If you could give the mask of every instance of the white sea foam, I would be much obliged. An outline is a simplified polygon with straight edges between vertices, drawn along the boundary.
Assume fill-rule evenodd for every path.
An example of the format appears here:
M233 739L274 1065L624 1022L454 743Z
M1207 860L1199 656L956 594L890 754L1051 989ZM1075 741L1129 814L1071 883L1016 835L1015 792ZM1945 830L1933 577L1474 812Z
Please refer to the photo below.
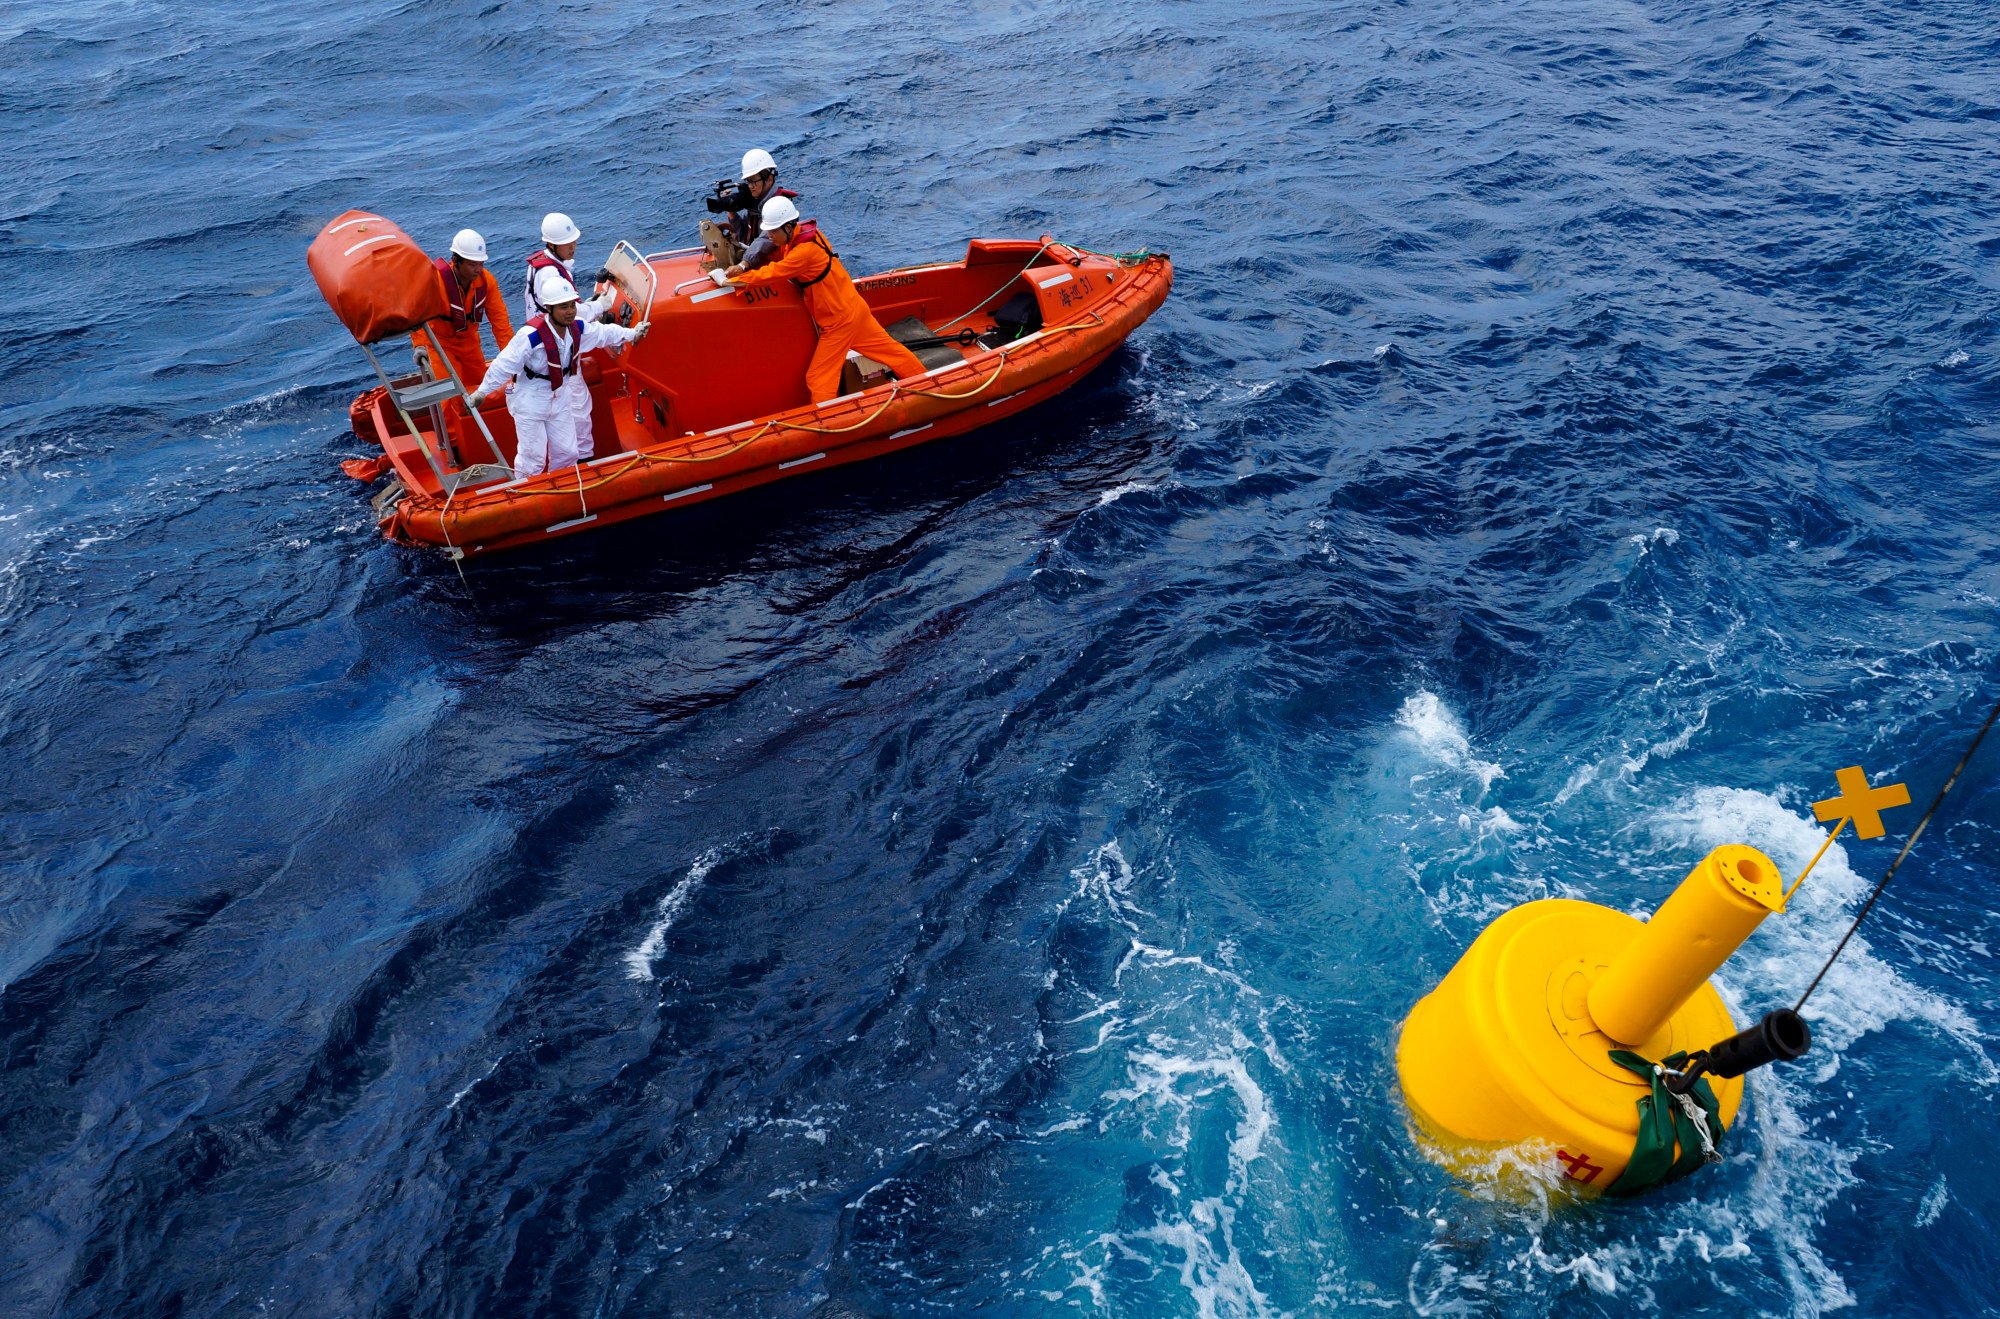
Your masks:
M1179 431L1190 432L1199 431L1198 413L1192 405L1206 400L1216 386L1212 386L1191 396L1189 390L1181 388L1151 389L1140 396L1140 406L1159 420ZM1150 354L1142 350L1141 359L1134 373L1135 377L1146 378Z
M1340 561L1341 555L1327 532L1327 525L1324 519L1316 517L1308 521L1307 526L1314 553L1330 564Z
M1964 365L1970 360L1969 354L1963 349L1954 351L1936 364L1941 368L1952 369Z
M1268 1096L1250 1075L1240 1056L1192 1058L1140 1050L1131 1055L1130 1086L1106 1092L1104 1099L1114 1105L1134 1102L1170 1119L1169 1145L1184 1150L1191 1143L1193 1123L1205 1101L1226 1089L1233 1094L1242 1113L1230 1142L1228 1192L1239 1195L1246 1189L1249 1165L1259 1157L1275 1123Z
M1467 772L1477 779L1482 794L1490 788L1494 780L1505 776L1505 770L1497 763L1480 759L1472 754L1471 743L1460 721L1435 693L1422 690L1405 700L1397 715L1397 724L1405 730L1425 754L1447 768Z
M1637 745L1625 740L1620 748L1574 770L1550 801L1553 806L1563 806L1585 789L1595 785L1606 791L1632 783L1653 761L1673 757L1686 750L1707 726L1713 695L1702 683L1703 670L1712 672L1717 659L1731 640L1727 635L1720 641L1703 647L1703 659L1682 665L1652 684L1652 698L1668 707L1664 716L1650 716L1650 721L1674 731ZM1690 689L1700 694L1689 697L1680 694Z
M1614 1295L1620 1291L1621 1278L1629 1277L1639 1252L1634 1245L1620 1242L1580 1251L1564 1260L1548 1254L1544 1238L1536 1237L1531 1240L1525 1256L1525 1263L1542 1273L1553 1277L1572 1276L1600 1295Z
M729 853L724 846L705 851L691 865L688 871L659 902L651 928L639 945L625 954L628 979L650 981L656 977L653 964L663 950L666 936L706 877Z
M1227 1193L1187 1197L1179 1183L1156 1168L1149 1181L1166 1194L1168 1208L1151 1223L1119 1233L1102 1234L1092 1243L1107 1264L1114 1259L1143 1268L1171 1268L1202 1319L1232 1319L1271 1316L1276 1312L1248 1265L1236 1234L1237 1217L1245 1202L1244 1188L1235 1180L1257 1151L1268 1128L1268 1103L1252 1081L1247 1095L1235 1077L1226 1087L1255 1106L1237 1129L1230 1156L1232 1183ZM1189 1105L1214 1093L1215 1087L1182 1091L1163 1075L1155 1075L1129 1095L1174 1106ZM1104 1265L1093 1262L1081 1251L1070 1261L1078 1271L1069 1288L1083 1287L1101 1300ZM1185 1149L1192 1115L1185 1110L1175 1114L1178 1148ZM1184 1060L1169 1060L1168 1072L1179 1071ZM1203 1066L1196 1062L1190 1070L1199 1075Z
M1526 896L1517 884L1503 888L1488 882L1497 867L1507 867L1506 856L1534 836L1508 809L1487 799L1496 782L1508 776L1501 763L1476 749L1459 718L1434 691L1420 689L1403 701L1392 727L1384 731L1375 758L1379 770L1370 775L1378 798L1365 809L1379 821L1378 840L1394 847L1435 916L1442 918L1492 917Z
M1678 530L1666 527L1656 527L1648 534L1634 534L1626 538L1628 543L1634 546L1641 557L1646 555L1654 544L1663 542L1669 546L1677 544L1679 537Z
M1561 789L1557 792L1552 800L1552 805L1563 806L1578 792L1597 780L1600 772L1599 766L1593 763L1581 766L1572 773Z
M1745 1208L1755 1233L1778 1244L1774 1259L1791 1295L1794 1313L1817 1313L1854 1305L1855 1297L1818 1249L1813 1233L1823 1223L1826 1208L1856 1181L1851 1169L1859 1154L1815 1136L1800 1109L1802 1094L1779 1070L1751 1073L1747 1087L1757 1115L1749 1135L1755 1143L1751 1156L1756 1164Z
M1122 483L1108 490L1101 492L1096 505L1101 507L1114 503L1126 495L1162 489L1161 485L1136 480Z
M1653 759L1671 757L1686 749L1696 734L1706 727L1709 706L1703 703L1695 709L1692 720L1683 724L1679 730L1665 738L1648 744L1637 752L1625 756L1619 768L1621 777L1628 779L1643 771Z
M447 1111L455 1110L461 1101L497 1070L501 1059L497 1057L492 1060L481 1074L462 1087L447 1103Z
M1131 903L1130 896L1134 880L1133 870L1116 838L1096 847L1085 862L1071 871L1071 878L1076 881L1076 896L1094 901L1119 922L1132 929L1132 918L1149 914Z
M1949 1200L1950 1196L1945 1177L1941 1175L1923 1198L1913 1224L1919 1227L1927 1227L1935 1223Z
M826 1118L815 1114L802 1118L772 1118L765 1124L769 1127L788 1130L796 1133L799 1137L816 1144L823 1145L827 1143L831 1129Z
M1192 1201L1185 1216L1131 1232L1130 1237L1180 1252L1179 1278L1200 1319L1221 1319L1225 1316L1258 1319L1277 1314L1251 1275L1235 1239L1236 1208L1218 1197L1206 1197Z
M302 392L307 387L303 382L281 387L255 396L224 408L219 415L228 416L251 411L269 411L276 405L286 401Z
M1057 1056L1082 1073L1096 1072L1107 1082L1102 1092L1078 1094L1034 1131L1034 1138L1062 1146L1072 1135L1099 1144L1107 1132L1155 1152L1145 1180L1156 1195L1138 1221L1049 1247L1031 1296L1106 1309L1118 1306L1135 1276L1175 1280L1185 1293L1187 1313L1244 1319L1278 1313L1255 1275L1265 1258L1239 1242L1239 1215L1258 1215L1277 1187L1295 1175L1270 1167L1279 1145L1276 1105L1268 1087L1296 1074L1277 1041L1271 1015L1293 1010L1286 1000L1261 992L1230 964L1237 950L1181 947L1177 920L1150 912L1139 900L1159 877L1139 871L1116 838L1098 846L1071 873L1075 886L1062 902L1065 918L1093 922L1124 935L1125 946L1105 984L1052 983L1052 989L1081 997L1074 1010L1048 1024Z

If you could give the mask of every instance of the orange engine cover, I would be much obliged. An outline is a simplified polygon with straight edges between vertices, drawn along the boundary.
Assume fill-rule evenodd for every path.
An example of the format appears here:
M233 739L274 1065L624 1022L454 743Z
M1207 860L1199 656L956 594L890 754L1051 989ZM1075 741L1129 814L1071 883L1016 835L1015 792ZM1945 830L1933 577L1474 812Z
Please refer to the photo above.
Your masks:
M335 218L321 231L309 248L308 263L323 297L355 339L365 344L415 329L430 319L449 315L442 283L428 255L395 224L373 214L353 209Z

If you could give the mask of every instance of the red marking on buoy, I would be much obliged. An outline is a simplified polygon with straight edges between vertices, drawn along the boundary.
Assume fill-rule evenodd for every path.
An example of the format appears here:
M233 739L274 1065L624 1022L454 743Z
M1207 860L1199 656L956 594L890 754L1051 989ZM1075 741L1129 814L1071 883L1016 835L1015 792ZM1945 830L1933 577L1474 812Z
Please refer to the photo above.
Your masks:
M1570 1154L1566 1151L1558 1149L1557 1156L1568 1168L1564 1178L1576 1180L1586 1185L1591 1184L1604 1169L1590 1162L1588 1154Z

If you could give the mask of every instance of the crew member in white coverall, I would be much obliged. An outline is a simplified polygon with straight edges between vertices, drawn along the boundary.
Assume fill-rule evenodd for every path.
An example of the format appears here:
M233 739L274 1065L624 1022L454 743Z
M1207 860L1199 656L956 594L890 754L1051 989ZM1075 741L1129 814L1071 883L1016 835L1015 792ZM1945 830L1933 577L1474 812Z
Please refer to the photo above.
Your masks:
M571 267L582 234L571 218L562 212L546 214L540 228L545 249L528 256L523 308L523 322L548 309L548 290L558 283L573 290L579 286ZM592 423L587 390L579 389L575 395L576 453L584 462L595 456ZM608 311L616 297L616 286L602 281L595 286L593 298L581 302L577 317L585 325L596 321Z
M605 346L621 347L646 335L650 323L643 321L630 329L602 321L587 323L581 320L578 293L567 281L540 286L546 311L533 316L496 356L469 401L472 407L508 386L507 406L516 426L517 448L514 470L516 477L527 477L576 465L580 461L575 418L586 414L590 398L577 361L583 353Z

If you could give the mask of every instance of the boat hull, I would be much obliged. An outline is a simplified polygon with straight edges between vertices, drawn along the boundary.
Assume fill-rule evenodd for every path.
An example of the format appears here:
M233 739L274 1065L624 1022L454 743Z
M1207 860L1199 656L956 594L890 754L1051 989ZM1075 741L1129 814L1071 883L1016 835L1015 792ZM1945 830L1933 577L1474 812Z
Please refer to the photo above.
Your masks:
M1000 286L1021 285L1035 297L1042 327L1010 343L960 346L962 357L914 378L886 383L815 406L807 403L704 431L662 435L654 421L726 406L664 381L659 358L601 362L593 392L600 456L575 468L446 492L428 481L420 436L411 436L380 391L356 401L356 430L379 440L407 491L381 510L381 527L390 538L466 556L490 554L699 504L798 475L863 461L981 428L1053 398L1101 364L1167 298L1173 269L1164 254L1122 259L1072 250L1046 239L1039 243L974 242L965 265L1018 266L1020 273ZM884 320L913 304L922 274L953 270L935 265L856 281ZM734 322L715 315L715 292L675 293L668 305L653 308L654 323L698 325L713 339ZM503 411L486 413L494 429L512 436ZM680 270L661 257L663 276L692 271L691 257ZM672 321L675 310L709 319ZM883 295L906 292L904 304Z

